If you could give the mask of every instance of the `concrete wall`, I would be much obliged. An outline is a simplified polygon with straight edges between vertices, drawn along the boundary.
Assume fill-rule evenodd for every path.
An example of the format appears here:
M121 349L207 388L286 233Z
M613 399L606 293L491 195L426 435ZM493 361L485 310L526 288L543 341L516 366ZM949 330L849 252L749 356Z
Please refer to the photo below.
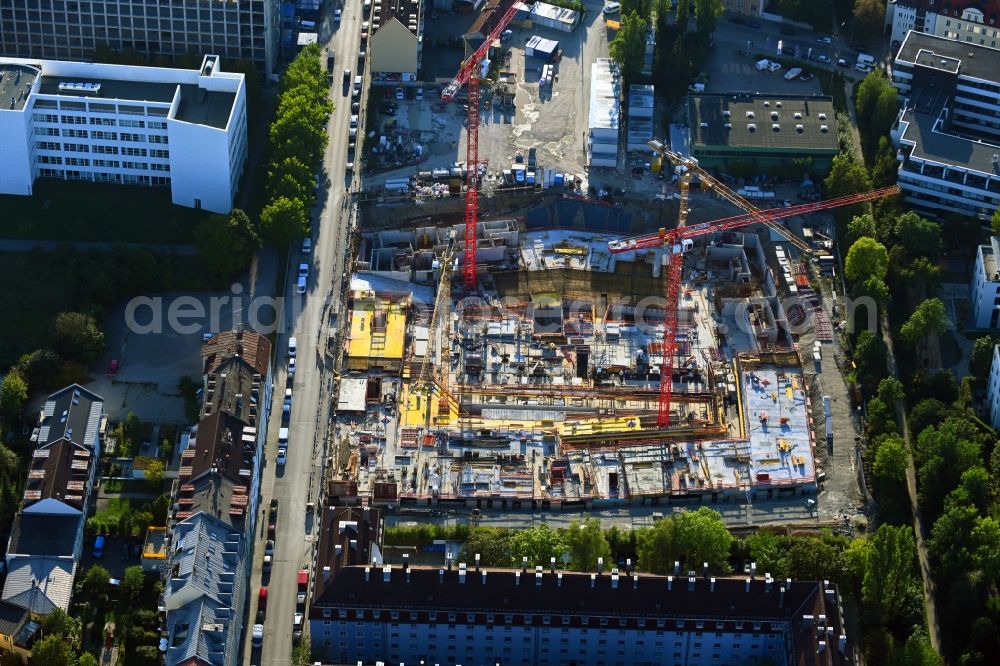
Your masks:
M34 147L29 138L31 131L31 110L27 107L19 110L7 109L0 110L0 163L0 194L31 195L34 177Z
M417 37L396 19L392 18L370 37L370 68L371 72L416 73L418 68L417 47L418 49Z

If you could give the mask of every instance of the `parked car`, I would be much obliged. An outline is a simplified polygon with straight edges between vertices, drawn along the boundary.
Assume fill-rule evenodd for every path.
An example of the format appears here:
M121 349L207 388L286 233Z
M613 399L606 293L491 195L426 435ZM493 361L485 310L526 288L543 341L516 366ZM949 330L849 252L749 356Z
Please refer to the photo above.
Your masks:
M828 36L824 36L817 39L818 44L819 43L826 44L830 44L832 43L832 39Z
M753 29L761 29L761 24L757 21L753 21L751 20L746 23L747 26Z
M340 9L336 9L334 13L334 22L338 24L341 20L342 16L342 10Z
M423 88L417 88L416 91L415 96L415 100L418 101L422 101L424 93Z
M602 10L605 15L613 14L620 11L621 7L620 2L607 2Z
M290 357L296 357L297 343L297 339L293 336L289 338L287 348L287 355Z
M307 254L311 253L312 249L312 239L308 237L303 239L302 244L301 250L303 254Z
M775 72L781 69L782 65L781 64L777 62L771 61L768 65L767 67L770 72Z
M309 271L309 267L308 263L300 263L298 269L298 276L308 278Z
M282 424L288 425L290 418L290 404L285 403L282 408L281 419ZM290 360L290 368L293 365L294 359Z
M265 555L272 555L273 557L274 551L275 546L274 541L269 539L265 544ZM261 588L264 589L266 588Z
M850 66L847 60L842 58L841 58L837 60L837 65L838 67L847 68Z
M816 60L822 63L827 64L831 63L831 59L826 55L824 54L820 54L816 56Z
M814 75L808 72L804 72L798 76L799 80L804 81L808 81L813 79Z
M290 358L288 366L288 375L295 375L296 363L296 358Z
M398 100L403 100L404 98L404 92L403 88L399 87L398 87L396 88L395 89L395 98Z
M272 539L273 540L275 538L276 526L274 522L271 522L268 526L268 538Z
M279 449L276 460L276 464L280 467L286 464L287 449Z
M252 637L252 642L253 646L258 648L262 646L264 630L263 624L256 624L253 626Z
M357 115L352 115L350 118L350 128L357 128L358 126L359 120L359 116Z

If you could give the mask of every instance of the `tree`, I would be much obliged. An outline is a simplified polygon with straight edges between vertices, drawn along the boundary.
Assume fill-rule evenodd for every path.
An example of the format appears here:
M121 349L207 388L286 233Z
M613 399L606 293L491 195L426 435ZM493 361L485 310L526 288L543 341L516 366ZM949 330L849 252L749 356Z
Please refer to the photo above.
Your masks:
M992 335L988 335L976 339L972 346L971 354L968 369L969 374L971 375L977 387L982 388L986 386L993 360L994 350L1000 339Z
M976 566L983 574L990 583L995 584L1000 578L1000 525L994 517L990 516L979 517L972 532L973 560Z
M757 571L763 573L771 573L777 580L788 578L789 566L787 551L788 545L788 539L782 536L766 530L759 530L746 538L746 543L751 561L756 563Z
M276 247L284 247L290 244L293 240L304 236L308 233L307 218L305 207L301 200L279 197L266 205L260 212L261 232L270 244Z
M868 564L863 578L862 589L863 608L868 619L879 625L888 625L895 620L899 607L913 581L914 576L915 544L912 528L908 526L881 525L877 531L869 540L871 545Z
M312 197L316 186L316 177L311 169L297 157L289 157L272 165L268 173L268 191L271 198L284 197L306 201Z
M789 576L795 580L832 580L840 584L846 580L846 569L840 548L819 538L813 537L794 538L788 551L789 565Z
M859 238L851 245L845 260L845 276L853 283L862 283L870 277L876 277L884 281L888 267L888 253L885 246L872 238L863 236Z
M124 573L121 585L123 596L125 601L130 604L134 604L143 590L145 583L145 575L141 566L135 565L127 568Z
M36 388L54 388L58 379L57 375L62 365L62 358L52 350L42 348L22 356L16 366L30 387Z
M906 471L908 464L908 455L904 440L895 433L887 437L882 438L878 444L873 465L873 473L877 481L881 484L905 483Z
M894 377L887 377L880 381L878 387L878 397L888 405L892 405L905 399L905 392L902 383Z
M610 563L611 553L609 545L601 528L599 518L587 518L582 521L573 521L566 530L565 541L570 553L572 569L578 571L596 571L598 557L602 558L606 566Z
M884 307L888 302L890 294L890 289L884 280L876 276L872 275L862 283L856 285L854 291L855 297L859 299L863 297L869 298L874 302L877 307ZM856 307L861 305L860 301L855 304Z
M717 18L723 14L724 10L723 4L721 0L694 0L694 13L696 21L696 32L700 35L706 38L714 31Z
M945 661L934 649L923 627L916 627L901 649L896 651L891 657L890 666L945 666Z
M52 634L46 636L34 644L31 655L31 664L41 666L73 666L75 661L69 644L65 642L59 634Z
M936 223L921 217L910 210L897 218L893 226L893 235L897 243L906 249L907 253L911 256L920 256L934 258L941 252L941 239L940 226Z
M928 548L929 553L937 564L937 576L942 579L950 577L964 577L976 567L973 552L972 534L977 524L978 513L974 506L953 502L934 523L931 532Z
M828 197L833 198L867 191L871 189L871 182L867 171L864 166L847 153L840 153L832 159L830 172L824 182ZM854 216L859 214L866 209L863 205L841 207L838 211L838 219L844 221L850 220Z
M644 571L656 574L666 574L672 571L675 554L674 542L675 536L675 524L672 518L665 518L658 521L650 528L639 531L637 537L637 545L638 565Z
M724 570L728 568L727 562L732 541L732 537L718 512L707 507L700 507L696 512L687 511L674 516L675 546L677 552L687 565L689 569L706 562L713 568Z
M888 374L887 351L884 342L881 337L874 332L866 329L860 333L855 344L854 353L854 359L857 369L858 380L865 388L869 390Z
M97 658L92 653L88 652L83 652L80 656L77 661L77 666L99 666L99 662Z
M921 505L926 519L931 520L940 513L946 493L960 485L962 475L966 470L981 464L983 438L974 423L961 417L949 416L943 423L928 426L917 436L914 456L917 467ZM962 503L968 503L968 497L964 495Z
M463 561L469 564L474 563L476 554L480 555L480 566L495 567L509 567L512 563L510 544L510 532L503 529L479 527L473 530L464 544L459 554L459 561Z
M847 231L847 239L851 244L861 237L877 238L878 228L873 217L870 213L865 213L853 217L848 224Z
M105 608L107 604L111 591L110 576L107 570L103 567L99 565L93 565L87 572L82 583L82 590L85 596L93 605L98 610Z
M541 566L548 567L553 557L561 564L563 555L566 551L566 547L559 532L551 528L543 521L539 526L515 531L510 540L510 552L515 565L520 564L525 556L529 567Z
M863 40L872 40L878 38L882 30L885 14L885 4L880 0L856 0L854 7L853 21L854 35Z
M151 486L158 487L162 486L165 470L164 462L158 459L150 459L146 461L145 475L145 479Z
M213 215L206 218L199 224L195 234L199 255L211 271L219 275L230 275L247 267L256 251L260 249L261 243L257 227L250 220L246 213L239 209L233 209L229 215Z
M66 357L88 365L94 362L105 349L105 336L92 316L77 312L62 312L57 314L52 324L52 337L54 345L59 353Z
M0 416L9 421L15 420L20 416L28 397L28 385L21 373L15 369L11 369L4 377L0 390Z
M955 250L977 245L983 233L981 221L975 217L958 214L951 214L943 220L943 236L949 248Z
M888 136L878 136L878 146L875 159L875 163L871 170L871 177L874 187L879 188L892 186L897 182L899 165L897 158L897 151Z
M931 298L920 303L907 321L903 325L900 330L901 338L909 344L914 345L919 341L933 335L940 335L946 331L950 323L947 317L944 305L938 298Z
M993 235L1000 235L1000 206L993 213L991 219L991 228Z
M895 432L898 424L895 419L895 411L879 397L875 397L868 401L867 410L867 421L868 425L867 432L868 437L872 438L882 435Z
M639 74L643 63L648 27L648 22L637 13L623 14L619 30L608 46L610 56L620 67L623 79L626 84L635 81Z

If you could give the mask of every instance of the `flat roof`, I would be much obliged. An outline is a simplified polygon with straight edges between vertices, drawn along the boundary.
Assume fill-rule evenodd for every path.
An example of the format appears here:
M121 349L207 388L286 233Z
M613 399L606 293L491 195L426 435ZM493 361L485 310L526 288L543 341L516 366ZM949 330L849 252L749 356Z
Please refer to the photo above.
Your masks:
M346 411L361 412L365 411L366 401L367 377L348 377L340 379L340 387L338 398L337 411Z
M377 298L357 302L351 312L351 328L347 354L352 357L402 359L406 324L406 314L401 305Z
M196 85L145 81L133 81L105 78L87 77L86 83L100 84L100 92L96 95L86 95L86 99L146 102L167 104L171 103L178 88L181 94L180 101L175 118L180 121L223 129L227 126L236 97L235 93L207 90ZM81 77L42 75L39 94L78 98L80 94L60 91L59 84L66 82L81 83Z
M965 76L993 81L1000 81L1000 50L966 42L959 41L911 30L907 33L896 57L896 62L900 62L932 67Z
M591 93L589 111L589 129L617 129L620 121L620 107L621 84L618 66L609 58L599 58L591 67Z
M911 156L917 159L979 172L996 175L997 171L993 163L993 157L1000 153L1000 147L978 139L975 140L934 129L939 118L935 115L920 113L911 108L904 111L900 119L901 132L900 141L912 145Z
M20 110L24 108L33 84L40 72L37 68L24 65L0 63L0 110ZM10 104L13 98L13 105Z
M744 94L691 94L689 98L689 115L692 147L704 146L786 151L803 150L836 153L839 149L835 113L831 96L758 95Z
M789 485L813 482L816 474L806 388L801 368L752 367L744 369L740 377L740 389L743 399L747 432L750 444L749 478L747 482L752 486Z

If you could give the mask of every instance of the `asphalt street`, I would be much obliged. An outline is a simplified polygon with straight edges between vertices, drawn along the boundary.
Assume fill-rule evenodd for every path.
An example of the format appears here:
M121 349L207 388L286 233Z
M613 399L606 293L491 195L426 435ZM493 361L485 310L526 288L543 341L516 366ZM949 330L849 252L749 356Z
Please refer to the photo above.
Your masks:
M345 67L357 70L362 6L360 2L344 6L340 24L333 23L333 10L341 5L334 3L327 7L318 28L321 47L337 52L330 92L335 106L328 125L329 142L324 161L325 173L320 177L319 202L313 216L313 252L303 255L297 246L290 251L284 288L283 327L277 338L273 421L280 422L288 371L287 354L289 337L297 338L296 369L294 374L287 461L281 468L276 465L278 424L269 429L262 483L262 511L252 567L248 626L256 621L259 587L266 584L268 591L263 647L252 649L249 630L245 632L244 663L277 666L291 663L294 613L306 611L296 607L297 572L311 563L314 549L313 518L305 507L319 497L328 413L333 382L332 361L326 354L329 315L342 307L341 295L351 226L354 222L351 192L353 181L345 171L351 98L342 94L342 73ZM269 574L261 571L268 526L266 511L272 497L278 500L273 567ZM296 293L296 278L299 262L311 266L305 295Z

